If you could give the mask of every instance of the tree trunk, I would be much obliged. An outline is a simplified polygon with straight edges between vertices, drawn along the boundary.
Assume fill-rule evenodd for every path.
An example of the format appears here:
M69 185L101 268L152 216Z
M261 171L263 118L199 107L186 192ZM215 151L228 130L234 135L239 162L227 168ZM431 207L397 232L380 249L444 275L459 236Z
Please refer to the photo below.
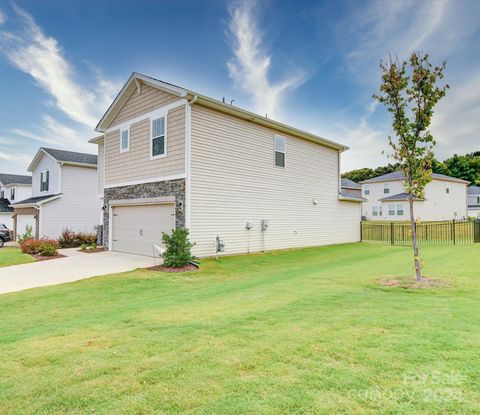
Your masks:
M414 201L413 197L411 195L409 199L410 215L410 219L412 234L412 242L414 254L414 264L416 276L416 281L422 281L424 280L421 273L421 268L419 254L417 239L415 222L413 205Z

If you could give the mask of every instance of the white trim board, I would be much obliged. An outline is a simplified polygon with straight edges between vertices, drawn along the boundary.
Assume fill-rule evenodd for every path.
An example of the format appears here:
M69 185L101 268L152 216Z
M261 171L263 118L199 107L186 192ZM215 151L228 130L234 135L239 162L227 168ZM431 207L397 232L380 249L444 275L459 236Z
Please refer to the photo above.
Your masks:
M122 182L111 184L106 184L104 185L104 189L113 188L132 185L136 185L146 183L150 183L166 181L182 179L185 179L185 173L182 173L182 174L166 176L156 177L145 179L134 180L130 181Z

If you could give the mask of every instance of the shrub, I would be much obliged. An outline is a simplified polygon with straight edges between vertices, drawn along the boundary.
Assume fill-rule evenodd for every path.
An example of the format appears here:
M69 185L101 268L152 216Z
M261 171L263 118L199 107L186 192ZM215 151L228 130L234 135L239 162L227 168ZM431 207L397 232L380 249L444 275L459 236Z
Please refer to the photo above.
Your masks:
M44 238L37 240L31 239L25 240L20 244L22 252L30 255L39 254L43 256L53 256L57 254L58 242L55 240Z
M17 239L20 244L25 241L34 239L33 232L33 227L30 225L26 225L25 228L25 233L19 236L18 237Z
M77 246L78 246L76 242L76 235L74 231L67 228L64 228L58 240L59 244L61 248L73 248Z
M171 234L163 233L162 237L162 241L164 244L166 249L162 256L164 260L164 265L168 267L182 267L187 265L196 258L191 254L191 248L195 245L189 241L189 230L184 228L178 228L180 229L173 230Z
M57 254L58 242L54 240L40 240L40 244L38 249L38 253L43 256L54 256Z
M80 247L85 244L86 245L96 243L97 236L96 233L80 232L77 233L72 230L65 228L62 233L58 240L61 248L71 248Z

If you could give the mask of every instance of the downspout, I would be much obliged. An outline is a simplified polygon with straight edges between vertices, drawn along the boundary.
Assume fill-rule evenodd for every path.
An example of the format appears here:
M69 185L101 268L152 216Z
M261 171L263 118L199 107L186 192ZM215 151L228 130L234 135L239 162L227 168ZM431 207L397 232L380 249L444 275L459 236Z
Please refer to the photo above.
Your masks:
M186 108L185 139L186 143L185 148L185 191L185 199L184 207L185 211L184 213L185 221L184 226L188 229L190 228L191 196L191 107L196 103L199 97L196 94L188 103Z

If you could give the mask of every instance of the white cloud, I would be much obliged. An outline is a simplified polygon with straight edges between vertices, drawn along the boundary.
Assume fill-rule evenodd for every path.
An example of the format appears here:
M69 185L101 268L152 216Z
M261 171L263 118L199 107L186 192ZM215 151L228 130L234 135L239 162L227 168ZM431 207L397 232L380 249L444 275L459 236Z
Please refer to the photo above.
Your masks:
M231 18L229 25L230 34L233 38L233 49L234 57L227 64L230 76L237 86L246 92L251 98L255 111L261 114L267 114L271 118L277 116L278 109L286 92L293 89L303 83L305 79L304 73L300 71L279 81L274 82L269 79L269 72L271 65L271 57L262 46L262 34L259 29L254 12L256 1L244 0L233 7L230 12Z
M0 25L4 24L6 22L7 18L3 11L0 8Z

